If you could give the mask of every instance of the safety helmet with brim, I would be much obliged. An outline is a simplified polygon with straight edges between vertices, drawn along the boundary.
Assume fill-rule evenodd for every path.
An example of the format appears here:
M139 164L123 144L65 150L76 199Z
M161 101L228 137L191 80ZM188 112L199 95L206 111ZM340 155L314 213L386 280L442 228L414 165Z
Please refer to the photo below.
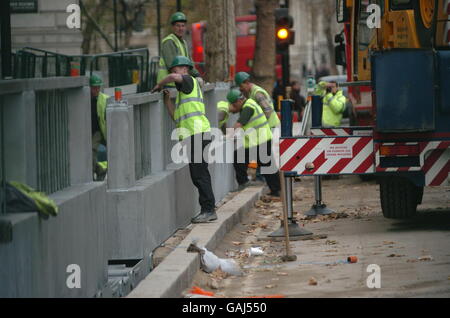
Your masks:
M177 13L172 14L170 21L170 22L172 25L177 22L187 22L187 19L184 13L180 12L175 12Z
M229 103L233 104L239 100L243 98L243 97L242 93L238 90L236 89L232 89L227 95L227 99Z
M171 66L170 65L170 70L175 67L178 66L187 66L190 68L188 69L193 69L193 65L192 61L188 58L184 56L176 56L173 60Z
M101 86L103 85L103 81L102 80L99 76L94 74L90 78L90 86L95 87Z
M238 72L235 76L235 81L238 86L239 86L244 82L250 78L250 75L248 73L244 72Z

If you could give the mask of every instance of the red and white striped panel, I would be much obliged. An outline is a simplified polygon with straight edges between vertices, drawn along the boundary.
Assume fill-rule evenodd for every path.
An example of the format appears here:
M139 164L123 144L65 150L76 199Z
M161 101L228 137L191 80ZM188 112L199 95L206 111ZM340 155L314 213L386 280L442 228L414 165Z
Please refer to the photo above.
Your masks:
M339 128L311 128L311 135L316 136L371 136L373 135L373 131L374 130L370 129L346 127L343 127Z
M444 141L440 142L432 142L428 143L424 150L422 151L424 158L423 172L425 173L425 181L426 185L431 186L438 186L443 185L447 183L450 172L450 141Z
M363 174L374 173L375 169L375 165L373 153L373 138L366 136L361 137L355 136L349 136L347 137L313 137L285 138L280 140L280 170L287 172L295 172L299 175L304 175L349 174ZM306 163L312 163L315 169L307 170Z
M352 135L352 129L350 128L311 128L311 135L316 136L348 136Z
M425 175L425 186L439 186L448 182L448 176L450 172L450 141L433 141L431 142L421 142L399 143L375 143L375 149L376 171L379 172L394 172L423 171ZM420 167L410 167L388 168L384 168L380 167L380 155L379 150L382 145L400 146L407 145L416 145L419 144L420 156Z

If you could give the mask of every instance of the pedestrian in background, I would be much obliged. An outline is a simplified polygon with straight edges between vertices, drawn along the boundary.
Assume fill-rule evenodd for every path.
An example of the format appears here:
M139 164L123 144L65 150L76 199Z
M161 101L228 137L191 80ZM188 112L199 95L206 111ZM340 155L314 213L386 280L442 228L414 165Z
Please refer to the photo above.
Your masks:
M291 92L290 97L294 102L292 111L298 113L298 117L299 121L301 120L304 109L306 105L306 101L304 97L301 94L301 87L299 81L295 80L291 82L291 88L292 88Z

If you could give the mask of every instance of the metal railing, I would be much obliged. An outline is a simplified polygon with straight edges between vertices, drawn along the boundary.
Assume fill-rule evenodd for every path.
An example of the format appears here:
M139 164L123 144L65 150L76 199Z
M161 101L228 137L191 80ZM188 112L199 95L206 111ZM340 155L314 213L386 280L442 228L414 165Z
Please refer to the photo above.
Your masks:
M64 90L56 90L36 91L36 123L37 165L37 184L38 190L48 193L52 193L70 186L69 156L68 139L69 135L68 128L68 110L67 99Z
M79 62L80 75L89 75L96 71L107 74L109 86L112 87L136 83L138 87L138 92L143 92L147 91L157 83L151 81L156 81L157 63L154 66L156 59L159 64L159 58L154 58L150 61L149 52L147 48L92 55L77 55L71 56L34 48L30 47L24 47L13 54L13 78L33 78L63 76L71 76L71 62ZM153 75L150 77L150 68L152 68Z
M4 125L3 102L3 98L4 97L0 96L0 214L5 214L6 212L6 186L5 165L5 161L4 152L5 154L4 145Z

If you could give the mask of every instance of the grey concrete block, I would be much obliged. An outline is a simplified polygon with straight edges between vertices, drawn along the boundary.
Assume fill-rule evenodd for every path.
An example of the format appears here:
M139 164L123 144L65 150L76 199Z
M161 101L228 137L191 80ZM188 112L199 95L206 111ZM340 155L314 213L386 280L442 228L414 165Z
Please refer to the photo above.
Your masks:
M40 13L45 12L66 12L66 9L68 5L73 4L78 4L78 1L74 0L56 0L58 1L52 0L39 0L38 8Z
M108 189L119 189L128 188L134 186L136 180L135 176L134 129L134 115L132 106L123 106L113 104L108 106L106 111L107 123L107 132L108 148Z
M19 94L6 95L4 101L4 115L7 120L5 120L5 154L6 180L13 180L25 183L33 187L37 187L37 172L36 149L36 128L35 105L35 93L32 91L25 91Z
M200 267L199 257L197 253L189 253L184 249L178 248L168 255L159 266L152 271L127 297L132 298L154 298L181 297L181 293L191 285L194 276ZM180 246L188 246L194 238L198 240L198 246L204 246L209 250L214 250L225 235L243 216L252 206L262 193L262 188L247 188L217 211L218 217L218 221L213 223L196 225L190 233L180 244Z
M33 14L11 14L11 28L43 28L56 27L56 19L55 14L51 13L37 13Z
M45 220L40 219L36 213L30 213L7 215L13 222L13 242L0 245L0 297L92 297L102 285L106 284L106 276L104 272L107 262L104 244L91 244L98 241L98 236L105 237L104 223L100 223L105 212L103 208L92 201L93 196L98 201L105 201L105 184L91 183L74 187L55 193L51 197L57 203L60 210L58 216ZM81 269L81 289L69 289L65 283L69 274L66 270L69 264L78 264Z

